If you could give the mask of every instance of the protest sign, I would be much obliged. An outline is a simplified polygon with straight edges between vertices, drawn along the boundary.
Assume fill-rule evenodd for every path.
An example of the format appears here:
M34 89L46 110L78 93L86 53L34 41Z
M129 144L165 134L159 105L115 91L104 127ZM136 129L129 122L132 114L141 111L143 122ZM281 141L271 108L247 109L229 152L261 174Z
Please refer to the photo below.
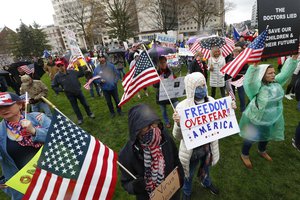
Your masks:
M194 148L208 143L234 134L240 132L240 130L236 118L234 110L230 107L232 102L231 97L225 97L217 100L197 105L187 108L179 110L180 120L180 125L184 141L187 148L189 150Z
M192 57L195 55L187 48L178 48L178 55L181 56L188 56Z
M179 77L175 79L174 78L162 79L160 84L164 84L165 87L167 92L168 92L169 97L172 98L181 97L185 96L185 92L184 77ZM159 101L166 100L168 99L168 97L165 91L162 86L160 86L159 91Z
M162 43L168 43L175 44L176 42L176 38L177 37L164 34L156 34L156 40Z
M66 28L65 29L65 34L67 42L68 45L71 51L72 56L82 56L81 50L80 49L77 43L75 33L72 31Z
M176 167L166 178L159 186L155 188L155 189L150 195L150 199L153 200L168 200L177 192L180 187L180 183L178 171L178 167Z
M163 55L165 56L167 60L167 64L169 67L172 66L170 67L174 66L178 66L179 64L179 58L177 54L169 54L167 55Z
M263 53L262 58L277 57L294 54L298 53L300 27L299 25L300 17L300 0L284 0L286 1L278 0L273 0L271 4L269 0L258 0L258 18L259 30L261 31L265 29L268 24L269 27L268 35L266 39L265 48Z
M37 163L38 160L41 154L42 148L40 148L40 149L32 159L18 172L5 183L8 186L18 191L23 194L25 194L26 191L30 184L34 173L36 169Z

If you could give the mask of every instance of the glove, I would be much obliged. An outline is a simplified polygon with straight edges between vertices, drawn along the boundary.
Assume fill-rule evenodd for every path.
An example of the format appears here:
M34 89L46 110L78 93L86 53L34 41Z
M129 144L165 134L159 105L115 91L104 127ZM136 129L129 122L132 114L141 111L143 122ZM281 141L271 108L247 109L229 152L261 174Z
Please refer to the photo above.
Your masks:
M26 131L32 135L35 135L36 131L35 127L33 126L32 122L26 119L22 120L21 123L20 121L22 128L26 129Z
M135 194L140 194L145 193L145 191L146 185L143 177L138 177L138 178L132 181L133 190Z

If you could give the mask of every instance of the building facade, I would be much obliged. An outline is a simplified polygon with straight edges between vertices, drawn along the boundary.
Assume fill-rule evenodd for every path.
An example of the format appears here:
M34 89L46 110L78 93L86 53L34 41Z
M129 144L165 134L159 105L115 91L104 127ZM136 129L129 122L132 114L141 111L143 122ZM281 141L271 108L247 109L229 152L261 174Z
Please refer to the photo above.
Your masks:
M51 51L54 53L59 53L57 54L63 53L66 49L61 32L59 26L51 25L50 25L43 28L43 32L47 35L48 45L51 46Z

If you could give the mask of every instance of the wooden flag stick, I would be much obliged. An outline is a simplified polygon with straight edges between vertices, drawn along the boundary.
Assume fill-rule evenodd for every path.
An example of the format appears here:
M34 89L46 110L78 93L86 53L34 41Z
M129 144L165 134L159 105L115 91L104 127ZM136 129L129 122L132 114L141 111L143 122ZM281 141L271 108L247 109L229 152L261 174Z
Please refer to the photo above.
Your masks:
M57 107L47 99L46 98L42 96L41 99L50 106L61 114L67 118ZM132 177L135 179L137 179L136 176L135 176L127 169L118 161L117 160L117 164L126 172Z

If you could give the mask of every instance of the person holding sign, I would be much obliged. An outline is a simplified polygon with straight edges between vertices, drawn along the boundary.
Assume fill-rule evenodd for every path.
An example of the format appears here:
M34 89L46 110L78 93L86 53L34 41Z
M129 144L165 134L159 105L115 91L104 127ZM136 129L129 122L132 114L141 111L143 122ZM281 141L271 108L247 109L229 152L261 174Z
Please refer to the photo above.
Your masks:
M192 187L192 180L197 166L200 162L200 167L198 172L198 176L200 180L202 185L206 188L212 193L216 195L219 193L218 189L213 186L209 173L210 166L216 164L219 159L219 153L218 140L195 148L190 150L188 150L183 139L182 131L180 125L180 117L178 113L179 110L214 100L213 98L207 95L207 89L206 82L205 78L203 74L199 72L195 72L190 74L185 77L185 86L187 98L179 103L176 108L176 112L172 115L175 122L173 130L173 136L180 141L179 154L179 158L183 166L185 175L183 189L183 199L186 200L191 199Z
M182 184L184 175L182 166L179 160L177 148L173 140L169 135L158 117L148 105L141 104L131 108L128 115L129 133L129 139L126 145L122 149L119 154L119 162L130 172L136 177L136 179L131 176L121 168L121 183L123 188L130 194L136 195L136 199L141 200L146 200L150 198L149 196L177 166L178 167L178 171L180 183ZM180 193L178 190L171 199L175 200L180 200Z
M159 56L158 63L158 70L157 68L158 73L162 80L163 79L172 78L176 78L167 65L167 58L164 56ZM167 112L167 105L171 103L170 102L167 98L167 100L159 101L159 92L160 82L153 85L156 89L157 87L156 97L156 101L157 103L160 107L163 117L165 123L167 128L171 128L171 127ZM176 98L172 98L171 101L174 107L175 108L178 103L178 99Z
M249 158L249 152L251 147L254 142L258 142L258 151L259 155L268 161L272 161L272 159L265 150L269 141L279 141L284 140L284 124L282 100L284 96L283 86L292 75L297 65L297 55L294 55L286 61L280 73L275 76L275 70L273 66L269 64L256 65L256 64L250 66L245 76L244 83L244 89L250 101L245 111L244 111L239 125L241 130L240 135L244 140L241 157L242 161L248 169L252 169L252 164Z
M11 188L8 188L4 183L13 176L29 162L34 155L38 152L46 138L46 137L51 121L45 114L36 112L25 114L23 111L24 105L24 101L22 101L18 95L8 92L0 93L0 117L3 118L0 125L0 157L1 167L3 175L0 181L0 188L13 199L22 199L23 194Z

